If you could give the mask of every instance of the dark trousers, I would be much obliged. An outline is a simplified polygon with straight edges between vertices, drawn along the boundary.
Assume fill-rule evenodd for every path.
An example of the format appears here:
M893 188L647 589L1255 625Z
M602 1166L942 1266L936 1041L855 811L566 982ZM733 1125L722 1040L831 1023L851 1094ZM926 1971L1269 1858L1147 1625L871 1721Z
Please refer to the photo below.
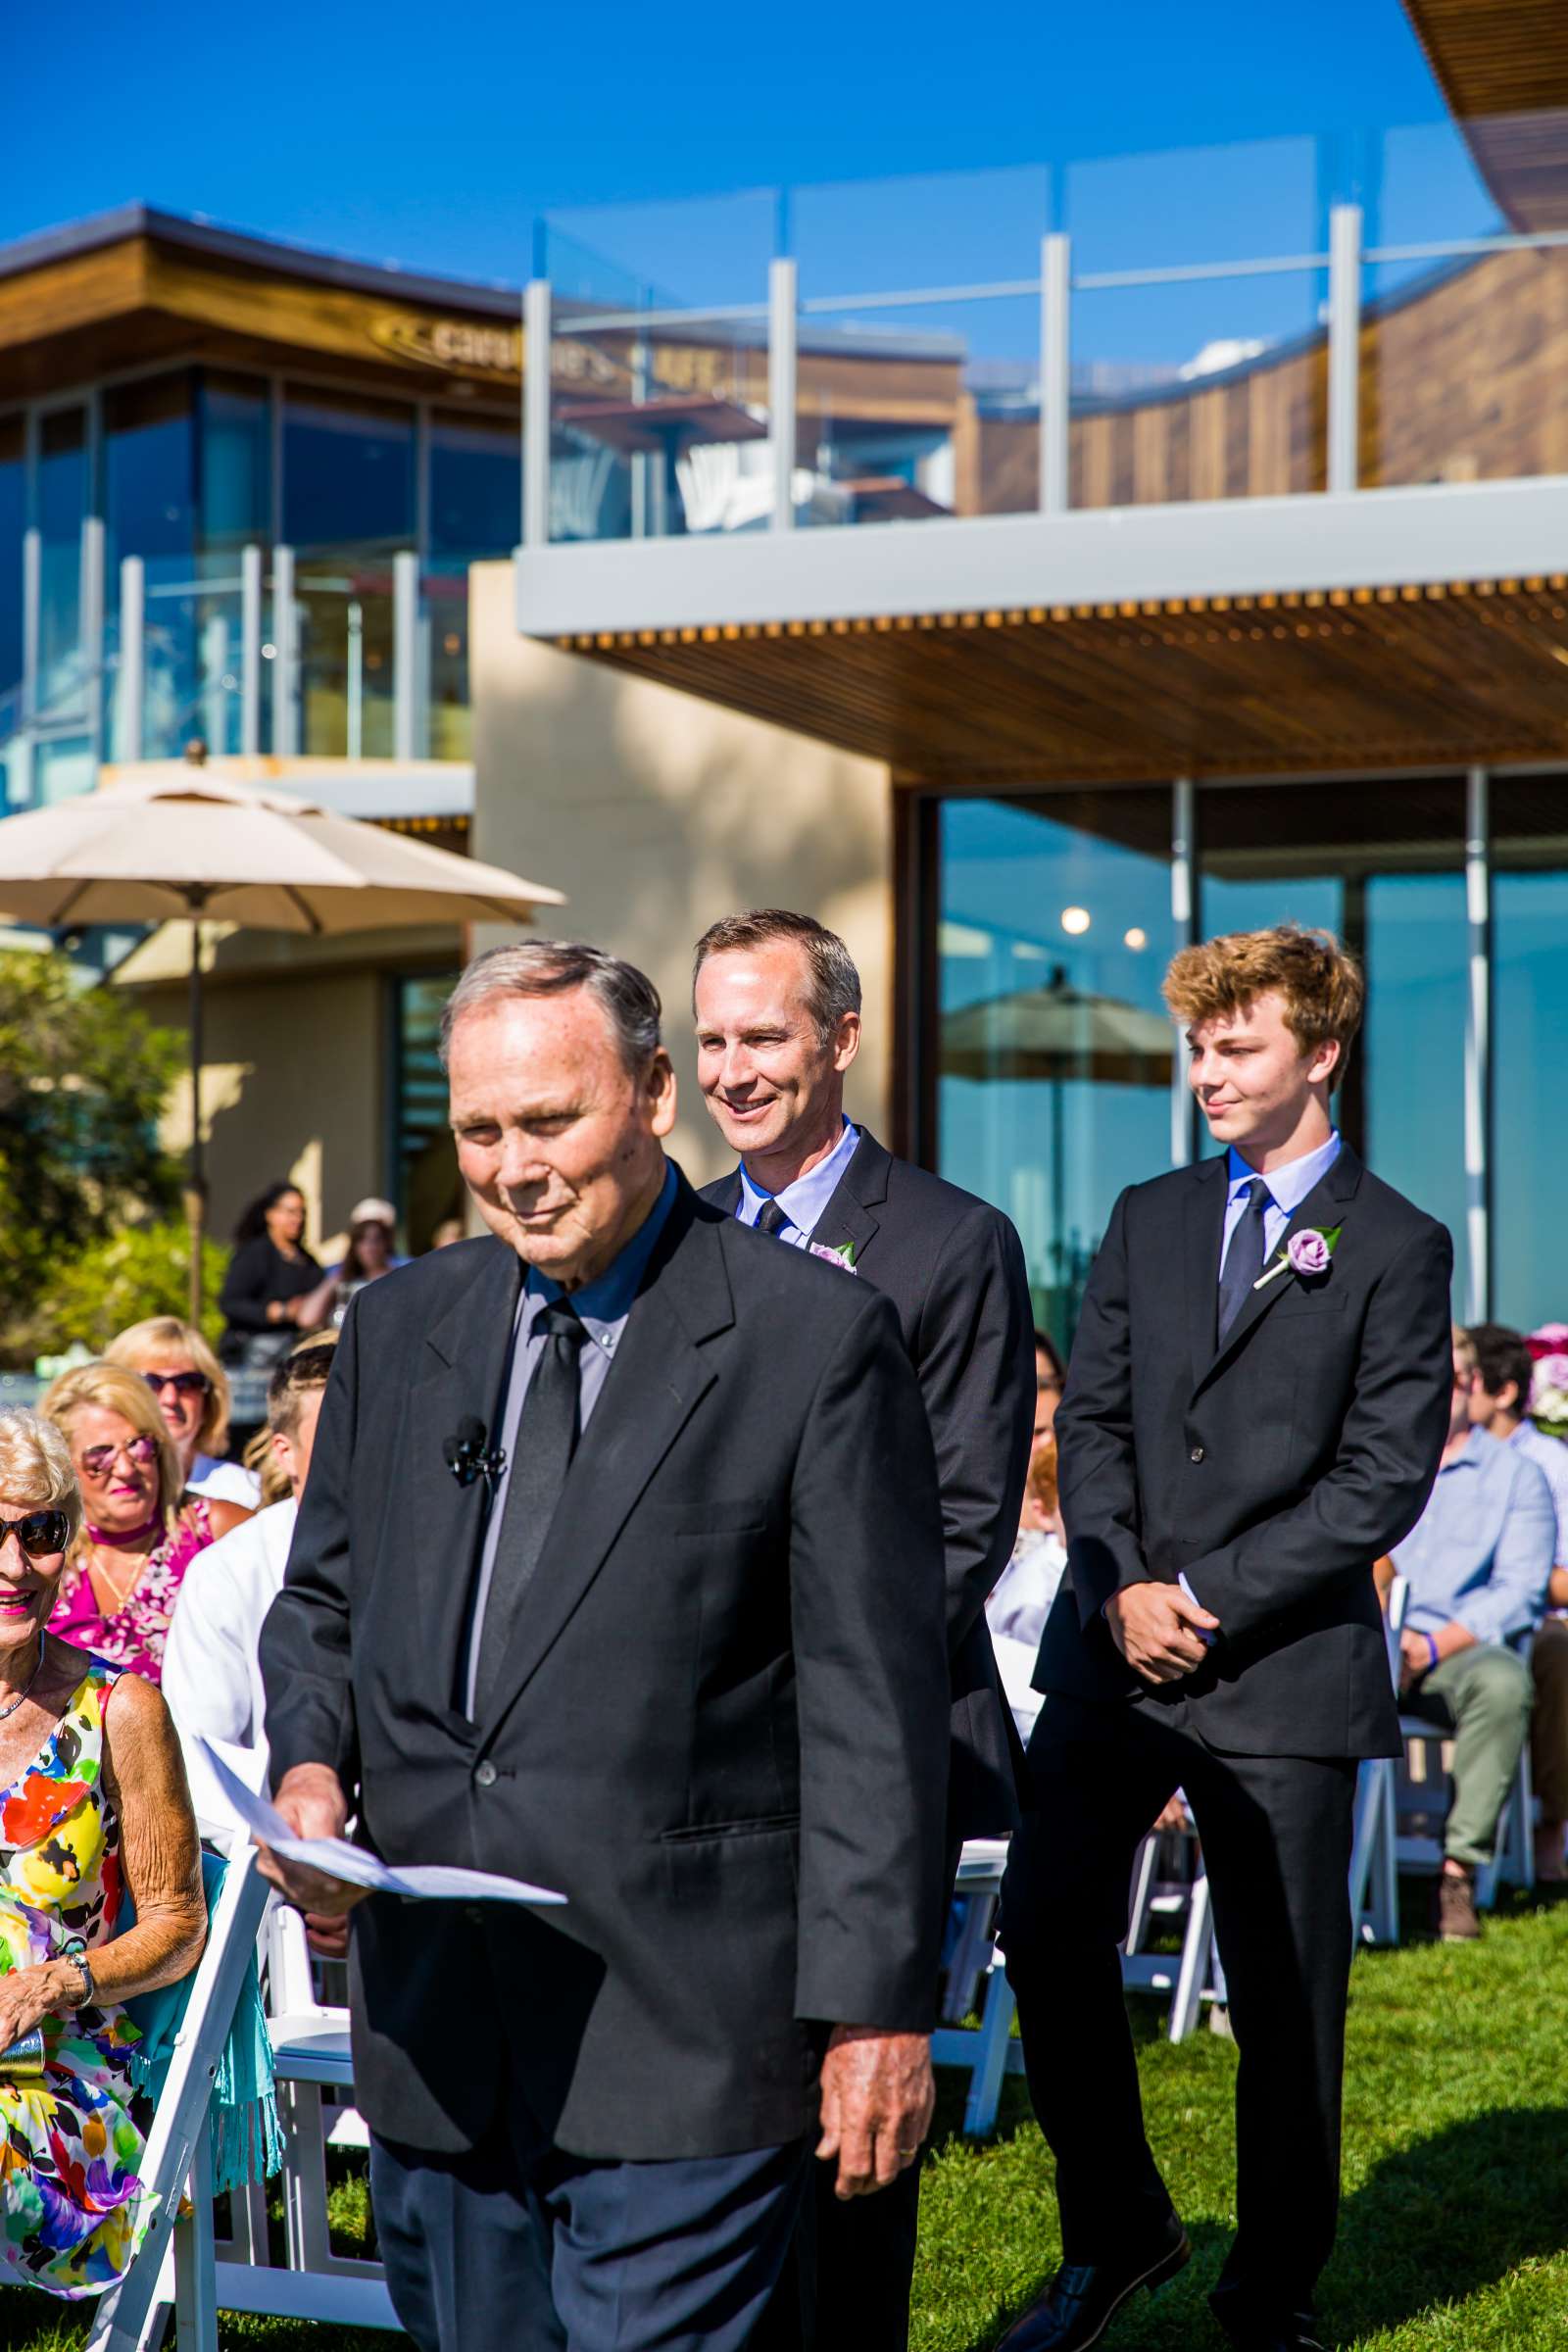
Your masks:
M472 2352L513 2345L539 2352L737 2352L751 2344L780 2277L800 2202L807 2152L801 2144L723 2157L654 2162L590 2162L553 2149L525 2158L498 2132L472 2152L451 2158L371 2138L371 2204L391 2296L400 2324L422 2352Z
M1221 2282L1229 2302L1268 2314L1309 2309L1315 2280L1333 2246L1338 2205L1344 2034L1351 1946L1348 1884L1356 1766L1352 1760L1219 1755L1186 1726L1184 1704L1097 1706L1049 1695L1028 1748L1037 1810L1013 1838L1002 1897L1001 1935L1017 1999L1031 2099L1054 2157L1066 2262L1119 2261L1154 2235L1172 2207L1146 2136L1117 1947L1128 1927L1131 1869L1138 1843L1176 1788L1185 1789L1202 1842L1240 2063L1237 2089L1238 2231Z
M906 2352L912 2277L917 2237L920 2166L912 2167L886 2188L853 2200L839 2200L833 2190L838 2166L813 2162L788 2266L757 2340L756 2352Z

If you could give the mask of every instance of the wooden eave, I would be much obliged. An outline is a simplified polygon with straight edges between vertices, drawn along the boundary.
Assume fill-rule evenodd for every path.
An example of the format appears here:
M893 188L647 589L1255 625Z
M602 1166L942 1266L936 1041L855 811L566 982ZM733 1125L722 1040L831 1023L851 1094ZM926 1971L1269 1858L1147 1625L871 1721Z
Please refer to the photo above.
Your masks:
M1182 774L1214 776L1561 760L1568 766L1568 574L1551 577L999 612L966 612L575 635L556 641L579 654L886 762L902 778L954 789L1134 780Z
M1561 0L1404 0L1406 13L1444 97L1466 137L1480 172L1508 220L1520 231L1568 228L1568 9Z

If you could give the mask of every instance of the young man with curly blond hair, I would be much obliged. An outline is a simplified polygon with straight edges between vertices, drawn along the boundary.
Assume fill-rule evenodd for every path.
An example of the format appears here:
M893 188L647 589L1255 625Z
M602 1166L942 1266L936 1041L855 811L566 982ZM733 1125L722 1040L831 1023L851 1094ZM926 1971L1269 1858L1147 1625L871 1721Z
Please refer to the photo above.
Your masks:
M1210 2302L1243 2352L1314 2352L1314 2284L1335 2237L1344 2030L1351 1941L1348 1880L1358 1759L1398 1752L1397 1723L1372 1564L1410 1532L1428 1497L1448 1425L1450 1240L1446 1231L1371 1174L1335 1128L1331 1104L1362 1014L1362 974L1336 939L1289 926L1214 940L1177 955L1164 993L1187 1037L1190 1083L1219 1152L1122 1193L1094 1267L1055 1428L1069 1570L1043 1638L1035 1684L1048 1694L1028 1753L1037 1808L1012 1840L1001 1933L1018 2001L1032 2100L1056 2159L1064 2266L1004 2339L1009 2352L1083 2352L1139 2285L1157 2286L1188 2260L1188 2241L1146 2139L1116 1947L1126 1926L1131 1861L1142 1835L1180 1786L1202 1838L1238 2046L1238 2231Z

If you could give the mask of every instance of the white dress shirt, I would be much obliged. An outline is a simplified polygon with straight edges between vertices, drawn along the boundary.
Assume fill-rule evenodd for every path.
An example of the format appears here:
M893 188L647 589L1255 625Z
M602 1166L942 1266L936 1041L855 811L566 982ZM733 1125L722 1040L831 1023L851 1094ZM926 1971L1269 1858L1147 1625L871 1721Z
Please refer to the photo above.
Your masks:
M735 1213L741 1222L755 1226L767 1200L775 1199L788 1221L775 1238L803 1250L808 1247L813 1230L823 1214L858 1146L860 1131L846 1118L839 1138L832 1151L817 1165L773 1196L757 1187L742 1161L740 1165L741 1197Z
M198 1452L193 1461L190 1475L186 1482L187 1491L214 1499L232 1501L249 1510L256 1510L261 1500L261 1489L259 1477L241 1464Z
M171 1621L162 1675L163 1692L180 1731L242 1746L260 1745L264 1738L265 1696L259 1662L259 1642L263 1621L282 1586L298 1508L291 1496L264 1510L195 1555L186 1570Z
M1323 1145L1260 1177L1232 1146L1228 1153L1228 1192L1220 1260L1221 1273L1234 1232L1245 1214L1252 1183L1261 1180L1268 1190L1269 1202L1264 1215L1264 1255L1265 1265L1277 1250L1293 1216L1336 1161L1343 1146L1337 1129Z

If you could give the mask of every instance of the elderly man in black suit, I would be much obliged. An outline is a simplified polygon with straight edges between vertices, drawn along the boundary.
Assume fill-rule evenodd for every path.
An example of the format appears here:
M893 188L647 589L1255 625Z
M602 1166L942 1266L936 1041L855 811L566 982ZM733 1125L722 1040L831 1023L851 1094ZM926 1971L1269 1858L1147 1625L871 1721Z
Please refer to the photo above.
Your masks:
M653 985L600 950L541 943L495 951L468 967L448 1007L444 1035L459 1160L491 1235L431 1255L353 1301L325 1400L286 1583L263 1635L276 1806L302 1834L357 1833L391 1861L457 1861L562 1888L564 1912L366 1900L351 1912L355 2087L371 2129L373 2208L399 2319L425 2352L517 2343L575 2352L742 2352L765 2312L790 2242L815 2121L846 2198L883 2189L913 2164L930 2118L929 2032L940 1922L948 1703L940 1513L931 1439L892 1308L873 1291L748 1233L698 1200L662 1151L676 1109ZM318 1916L351 1910L354 1890L271 1860L275 1882Z
M861 1042L860 980L844 942L809 916L770 908L730 917L712 925L696 947L694 980L700 1084L710 1111L741 1164L703 1196L721 1210L888 1295L918 1380L936 1447L946 1543L948 1638L953 1683L950 1875L963 1837L1007 1834L1018 1821L1022 1759L982 1613L1016 1538L1037 1396L1033 1317L1021 1247L1010 1221L988 1203L893 1155L844 1115L844 1082ZM900 2352L906 2341L917 2221L917 2174L873 2207L847 2205L823 2173L799 2267L804 2304L814 2300L816 2351Z
M1180 1785L1201 1835L1240 2061L1237 2095L1239 2230L1211 2303L1243 2352L1314 2352L1313 2290L1335 2235L1345 2016L1352 1939L1348 1886L1357 1759L1398 1753L1397 1724L1372 1564L1411 1530L1430 1492L1448 1423L1450 1237L1368 1171L1335 1130L1329 1105L1362 1010L1360 970L1333 938L1286 927L1215 940L1177 956L1165 996L1187 1032L1192 1086L1222 1154L1127 1190L1116 1204L1091 1278L1055 1427L1070 1573L1048 1620L1034 1682L1048 1694L1028 1750L1038 1808L1012 1844L1001 1922L1036 2113L1056 2156L1064 2267L1004 2340L1011 2352L1083 2352L1139 2285L1156 2285L1188 2260L1188 2243L1146 2139L1117 1953L1137 1842Z

